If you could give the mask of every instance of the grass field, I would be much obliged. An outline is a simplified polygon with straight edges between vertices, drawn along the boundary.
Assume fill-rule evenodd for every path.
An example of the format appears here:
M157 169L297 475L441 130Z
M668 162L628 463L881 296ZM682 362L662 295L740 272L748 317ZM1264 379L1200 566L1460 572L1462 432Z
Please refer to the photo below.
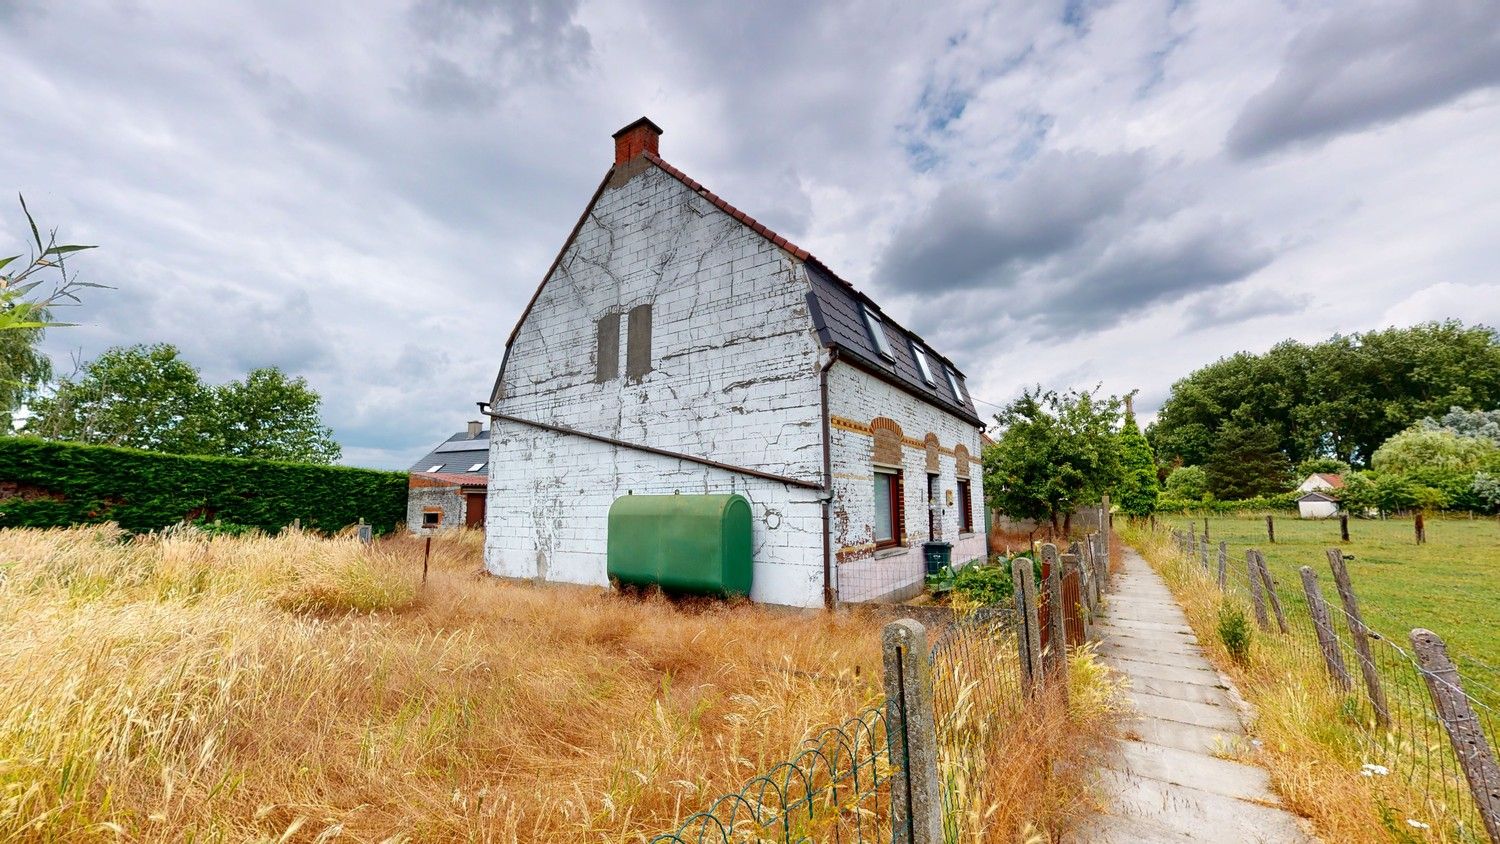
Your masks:
M1350 520L1351 542L1340 543L1338 520L1302 520L1289 515L1275 515L1276 544L1268 544L1264 515L1208 517L1211 542L1228 541L1231 564L1244 569L1246 547L1260 548L1277 580L1281 600L1305 606L1297 568L1307 564L1317 573L1326 598L1338 603L1326 557L1326 548L1342 548L1366 623L1406 649L1411 628L1426 627L1445 639L1462 672L1471 695L1500 711L1500 523L1493 519L1427 519L1425 545L1415 545L1412 519ZM1157 521L1185 531L1191 520L1187 516L1161 517ZM1200 517L1194 524L1201 535L1204 520Z
M436 541L431 581L420 587L421 541L394 537L367 548L351 538L325 539L290 531L278 537L211 537L194 532L131 539L110 528L0 531L0 840L411 841L640 841L792 754L815 729L842 722L880 696L879 620L860 613L798 613L742 603L675 604L659 598L627 598L602 590L505 582L479 574L479 535L455 535Z
M422 586L422 540L392 536L367 547L351 537L325 538L309 534L214 536L190 529L136 537L102 526L61 530L0 530L0 841L549 841L642 842L795 755L809 738L882 702L880 632L888 612L862 606L829 614L719 601L678 602L599 589L499 580L481 572L479 533L458 531L435 540L429 581ZM961 792L965 842L1040 840L1054 836L1083 810L1088 774L1115 718L1115 686L1090 650L1074 653L1069 706L1032 704L1023 718L995 719L973 708L966 690L951 714L955 724L994 724L993 741L949 753L943 782Z

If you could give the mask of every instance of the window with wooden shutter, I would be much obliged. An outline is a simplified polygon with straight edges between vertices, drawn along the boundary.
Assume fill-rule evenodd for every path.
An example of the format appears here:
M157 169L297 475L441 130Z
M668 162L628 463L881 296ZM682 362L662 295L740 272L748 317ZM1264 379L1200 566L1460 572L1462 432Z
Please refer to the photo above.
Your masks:
M629 312L628 321L626 375L629 380L637 382L652 370L652 306L648 304L634 306Z
M960 533L971 533L975 530L972 514L970 492L970 480L961 477L957 482L957 494L959 510Z
M877 548L893 547L899 545L904 531L902 508L903 499L902 478L900 470L876 468L874 476L874 539Z
M620 315L616 312L610 312L601 317L597 324L596 373L595 383L605 383L612 380L617 376L619 368L619 343Z

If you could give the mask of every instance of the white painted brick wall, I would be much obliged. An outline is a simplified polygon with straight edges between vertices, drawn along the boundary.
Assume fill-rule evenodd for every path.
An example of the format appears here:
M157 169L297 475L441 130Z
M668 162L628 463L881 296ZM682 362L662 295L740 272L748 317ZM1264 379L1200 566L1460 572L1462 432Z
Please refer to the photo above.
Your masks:
M539 297L512 347L496 411L820 483L822 462L817 343L807 314L805 274L793 259L653 166L616 189L606 189ZM608 506L621 494L740 492L755 505L753 599L809 607L822 603L822 516L817 492L497 420L492 437L485 565L496 574L604 585ZM627 321L621 320L620 376L606 384L595 384L596 321L611 309L623 313L645 302L653 305L652 371L638 385L625 381Z
M916 588L925 575L921 544L928 539L926 451L904 446L902 464L905 492L904 514L907 546L900 550L873 552L874 495L873 440L870 435L835 428L832 433L832 456L834 478L833 546L838 556L836 584L842 601L865 601ZM837 363L829 372L830 413L866 424L884 415L900 425L904 437L922 442L928 432L935 434L941 447L950 451L961 442L974 459L980 454L979 431L973 425L847 364ZM983 528L981 471L976 461L970 463L972 534L960 534L955 459L948 453L939 457L939 502L946 501L947 492L954 492L954 506L941 508L941 539L954 543L953 561L960 563L985 556L987 551Z

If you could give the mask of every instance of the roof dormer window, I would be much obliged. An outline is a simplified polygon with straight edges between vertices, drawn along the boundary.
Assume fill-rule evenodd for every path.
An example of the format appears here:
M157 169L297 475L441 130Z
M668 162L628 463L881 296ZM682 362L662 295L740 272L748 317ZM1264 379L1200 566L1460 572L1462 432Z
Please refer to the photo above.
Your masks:
M936 384L926 353L914 340L911 344L912 352L918 368L920 375L924 382L930 386L935 386Z
M866 329L876 350L881 356L890 361L895 361L894 355L885 334L882 320L867 304L861 303L861 309Z

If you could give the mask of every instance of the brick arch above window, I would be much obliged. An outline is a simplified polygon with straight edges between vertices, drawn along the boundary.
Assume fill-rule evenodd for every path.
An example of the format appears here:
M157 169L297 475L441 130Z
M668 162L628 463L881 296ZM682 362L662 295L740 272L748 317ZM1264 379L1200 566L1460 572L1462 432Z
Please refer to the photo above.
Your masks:
M924 444L926 460L926 471L933 474L939 473L940 469L939 458L941 450L936 434L929 432L924 439Z
M883 465L896 466L902 465L902 430L894 420L884 417L878 417L871 421L871 429L874 441L873 446L872 462Z
M956 477L963 478L968 478L970 473L969 467L970 459L967 449L962 443L955 446L954 451L956 466Z

